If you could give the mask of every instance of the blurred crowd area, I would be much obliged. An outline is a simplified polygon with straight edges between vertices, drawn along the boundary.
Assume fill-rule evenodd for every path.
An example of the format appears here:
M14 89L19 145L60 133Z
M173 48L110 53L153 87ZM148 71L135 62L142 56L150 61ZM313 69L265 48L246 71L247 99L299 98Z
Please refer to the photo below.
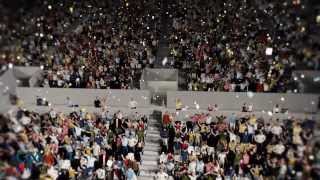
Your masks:
M319 152L320 145L316 133L319 128L318 119L308 117L301 119L293 117L282 120L270 117L270 119L257 116L252 113L242 114L236 112L228 116L220 115L213 115L209 112L190 114L182 118L178 117L182 110L177 113L164 112L163 116L162 127L160 134L162 139L161 144L162 148L159 160L159 171L155 178L159 180L171 179L180 180L206 180L210 179L221 180L236 180L240 179L247 180L278 179L278 180L291 179L319 179L320 151Z
M211 1L187 0L166 2L169 6L163 6L161 1L145 0L70 1L36 0L30 6L25 5L13 10L6 7L4 2L0 4L1 14L0 33L0 65L3 71L8 68L8 63L26 66L39 66L46 71L41 86L50 87L97 88L129 89L138 88L142 68L154 66L159 38L169 38L170 54L175 60L174 67L184 73L187 80L184 89L199 91L243 91L266 92L298 92L297 83L291 72L297 69L308 69L319 70L319 42L320 38L318 33L320 20L319 9L312 8L314 1L290 0L279 1L271 0L258 1L252 0L234 1L230 0L224 1L219 0ZM162 37L161 28L163 23L169 23L169 37ZM167 19L163 15L166 10Z
M170 5L173 21L170 42L171 55L176 59L176 67L185 72L187 83L185 89L197 91L243 91L266 92L294 92L297 85L291 71L301 68L319 70L320 53L319 44L319 26L320 20L319 11L313 10L311 6L317 6L308 1L290 0L278 1L274 0L256 1L251 0L235 1L230 0L222 1L212 1L208 0L200 1L183 0L174 2Z
M136 178L139 173L139 169L144 146L145 130L147 127L148 116L138 113L128 113L124 111L119 111L112 113L105 109L95 113L88 112L84 109L70 113L63 113L56 110L52 109L44 113L39 113L20 108L15 109L11 109L8 113L0 115L0 179L33 179L52 180L59 179L63 180L68 179L129 179Z
M106 88L125 89L132 88L132 81L137 79L139 80L142 69L147 66L152 66L154 60L159 37L158 30L160 6L159 2L152 0L122 1L115 0L103 1L59 1L48 0L33 2L33 6L26 9L22 7L18 9L13 13L6 7L0 5L1 10L0 37L1 41L0 50L1 68L6 69L8 63L25 66L40 66L45 70L45 74L42 86L49 87L70 87L93 88Z

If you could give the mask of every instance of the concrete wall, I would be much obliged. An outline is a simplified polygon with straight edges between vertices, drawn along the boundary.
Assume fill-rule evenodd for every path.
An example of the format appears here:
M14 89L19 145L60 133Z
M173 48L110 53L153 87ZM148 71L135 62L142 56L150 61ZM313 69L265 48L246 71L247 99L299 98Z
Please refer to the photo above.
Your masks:
M141 77L140 84L141 89L145 90L158 91L165 91L169 90L173 91L178 90L178 71L175 69L154 69L146 68L146 70L145 68Z
M56 112L70 113L75 111L79 113L80 109L85 111L86 112L96 113L100 114L102 110L101 108L96 108L92 106L85 106L72 108L61 105L48 107L44 106L28 105L23 105L23 108L28 109L28 110L40 113L45 113L50 111L52 107ZM112 113L115 113L119 111L119 110L122 112L124 116L127 116L133 114L137 112L141 114L148 115L149 115L153 113L153 109L149 108L145 108L131 109L124 107L107 107L107 110Z
M213 112L209 112L205 110L196 110L192 109L187 111L179 111L178 113L174 110L170 109L172 110L168 110L168 112L177 114L175 116L176 120L185 121L190 120L191 116L197 113L202 113L209 114L214 117L223 115L227 117L231 116L234 112L238 117L243 117L248 115L253 114L258 118L263 118L265 122L266 122L278 119L282 120L285 119L304 119L319 120L320 116L320 114L316 114L298 113L291 113L285 114L287 113L268 114L267 112L253 112L253 113L234 111L223 111Z
M143 77L145 81L177 81L178 75L178 70L174 69L154 69L146 68L144 71L144 75Z
M178 86L177 81L148 81L146 84L147 89L154 91L167 91L178 90Z
M53 105L65 105L67 101L65 100L69 96L74 105L75 104L82 106L92 106L93 102L96 97L103 98L107 97L107 105L117 107L127 107L131 98L138 102L137 107L149 107L150 103L150 95L149 91L131 90L111 90L89 89L72 89L50 88L28 88L19 87L17 90L17 95L23 100L24 104L36 104L36 96L41 96L39 97L45 98Z
M188 106L192 109L196 109L195 103L199 105L200 109L206 109L210 103L212 105L217 104L221 110L233 110L237 111L241 110L243 103L252 103L255 111L266 111L271 110L275 104L279 104L280 107L284 108L288 108L290 112L317 112L318 99L319 95L313 94L294 94L272 93L241 93L219 92L203 92L181 91L167 91L167 104L168 108L175 108L175 104L176 98L179 98L182 102L184 106Z

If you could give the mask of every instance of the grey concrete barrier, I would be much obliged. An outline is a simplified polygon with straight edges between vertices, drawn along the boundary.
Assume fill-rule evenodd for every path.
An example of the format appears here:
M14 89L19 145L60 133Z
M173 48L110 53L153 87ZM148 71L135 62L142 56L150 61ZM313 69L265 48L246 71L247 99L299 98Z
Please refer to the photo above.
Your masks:
M284 108L289 110L289 112L302 112L313 113L318 111L319 95L315 94L298 94L294 93L290 94L286 93L254 93L250 92L248 93L226 92L204 92L182 91L167 91L167 104L168 108L175 108L177 98L180 99L183 105L188 107L191 109L206 109L210 103L212 105L217 104L220 110L230 110L239 111L244 103L253 104L253 111L267 111L272 110L276 103L280 108Z
M17 87L17 94L22 100L26 104L36 104L36 97L38 96L47 100L54 106L59 105L67 105L67 97L69 97L72 103L81 106L93 106L95 98L97 97L101 99L106 98L107 106L120 107L128 107L128 103L132 97L137 103L137 107L150 107L150 95L149 91L135 90L111 90L103 89L105 90L99 89L76 89L54 88L31 88Z

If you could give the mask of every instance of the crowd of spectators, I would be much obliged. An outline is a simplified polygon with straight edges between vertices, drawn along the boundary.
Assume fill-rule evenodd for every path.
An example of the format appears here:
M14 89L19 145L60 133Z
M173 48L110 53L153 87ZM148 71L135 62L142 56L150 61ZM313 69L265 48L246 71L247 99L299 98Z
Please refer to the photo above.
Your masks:
M17 10L14 14L4 6L0 4L2 19L0 23L1 40L0 51L0 63L2 68L7 68L8 63L26 66L32 65L39 66L45 70L44 79L41 85L47 87L103 88L125 89L133 88L133 80L140 79L142 69L147 66L153 66L158 40L158 26L160 19L160 6L159 2L152 0L120 1L116 0L100 1L65 1L61 0L55 1L51 0L41 1L36 0L33 7L27 9L23 6Z
M176 67L184 71L187 77L187 83L184 88L189 90L198 91L237 91L272 92L297 92L296 83L292 73L296 66L301 63L308 64L315 69L319 69L320 56L319 55L320 49L318 37L315 28L320 26L316 22L316 16L309 11L310 5L308 2L296 0L289 0L279 1L275 0L263 1L234 1L230 0L222 1L197 1L184 0L180 1L175 1L170 6L173 22L173 29L170 35L170 43L171 55L175 57ZM309 12L309 16L305 14Z
M126 115L120 111L113 113L103 109L98 113L88 113L83 110L66 114L60 113L52 109L49 112L41 114L18 108L20 109L10 110L8 114L0 115L0 179L59 179L63 180L68 179L128 179L133 180L137 178L141 161L141 155L143 151L145 131L147 124L147 116L137 113Z
M138 87L134 82L139 80L143 67L153 67L160 35L161 2L154 0L121 1L117 0L97 1L71 1L35 0L32 7L21 6L14 13L1 2L0 7L1 14L0 31L0 65L2 70L7 69L9 63L20 65L34 65L43 67L45 71L42 87L103 88L126 89ZM316 33L316 18L305 15L310 5L299 0L271 1L215 1L184 0L170 2L167 14L173 19L172 30L169 35L171 53L176 61L176 67L187 74L187 82L186 89L199 91L243 91L266 92L294 92L298 85L292 75L293 70L302 63L314 69L319 69L319 44Z
M310 119L286 119L282 120L270 118L270 120L257 117L252 113L242 114L233 114L227 117L223 116L214 116L209 113L200 113L187 117L183 120L178 120L175 115L167 112L163 114L163 126L161 130L162 146L160 158L160 169L157 175L158 180L170 178L184 180L215 179L219 180L226 179L253 179L257 180L264 179L320 179L320 144L314 139L314 130L318 130L319 128L315 121Z

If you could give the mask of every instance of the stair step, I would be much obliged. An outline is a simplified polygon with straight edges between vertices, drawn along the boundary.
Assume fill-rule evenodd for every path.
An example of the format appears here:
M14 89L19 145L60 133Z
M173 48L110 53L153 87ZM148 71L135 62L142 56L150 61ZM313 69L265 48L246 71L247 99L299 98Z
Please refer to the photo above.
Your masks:
M160 127L156 126L151 126L149 127L148 127L147 131L151 130L152 131L159 131L160 129Z
M138 180L153 180L156 174L157 173L151 172L141 171L140 169L140 173L138 177Z
M159 142L146 142L145 145L145 147L150 146L160 146Z
M147 155L152 156L159 156L159 153L156 151L152 151L148 150L143 152L143 156L149 156Z
M144 160L146 161L142 161L142 167L145 166L158 166L158 162L154 160Z
M136 179L141 180L153 180L155 176L138 176L138 178Z
M157 122L151 121L153 122L148 122L148 126L151 127L154 125L160 125L160 122L155 121Z
M159 152L161 148L161 146L157 145L159 146L146 146L144 147L144 151L154 151Z
M160 134L160 131L158 130L150 130L152 129L149 130L148 128L147 133L148 134Z
M153 148L151 149L158 148L160 149L161 148L161 144L158 142L154 142L156 143L148 141L145 143L144 150L146 150L148 148Z
M161 138L159 133L149 133L148 132L147 137L152 137L161 139L159 138Z
M160 139L151 137L146 136L148 137L145 138L145 142L148 143L159 144L160 143Z
M150 119L149 118L148 123L151 122L159 122L159 120L155 119Z
M142 162L147 161L153 161L158 162L159 160L159 156L142 156Z
M153 173L157 171L158 171L159 167L158 165L141 165L140 167L140 171L143 171L147 173Z

